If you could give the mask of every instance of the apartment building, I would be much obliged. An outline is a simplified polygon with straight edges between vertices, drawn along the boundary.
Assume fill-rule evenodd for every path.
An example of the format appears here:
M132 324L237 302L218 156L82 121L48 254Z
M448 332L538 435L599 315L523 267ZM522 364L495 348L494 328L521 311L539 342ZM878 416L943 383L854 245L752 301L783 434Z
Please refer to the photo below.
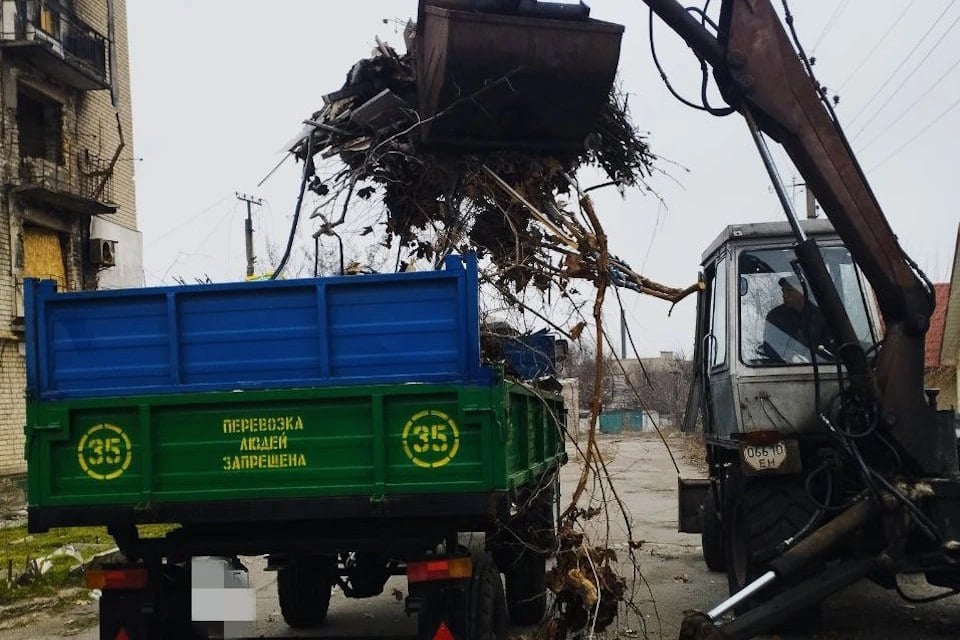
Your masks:
M25 363L22 291L24 277L54 278L62 291L142 285L142 243L137 227L133 171L134 165L125 0L0 0L0 263L0 475L24 472Z

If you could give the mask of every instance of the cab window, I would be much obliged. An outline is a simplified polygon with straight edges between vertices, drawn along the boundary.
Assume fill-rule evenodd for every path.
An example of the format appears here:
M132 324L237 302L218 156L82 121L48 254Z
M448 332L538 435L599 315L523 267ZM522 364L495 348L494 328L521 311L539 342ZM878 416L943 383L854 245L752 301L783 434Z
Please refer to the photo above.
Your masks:
M740 357L745 364L753 366L776 366L810 364L814 355L821 362L834 362L831 346L833 336L814 296L797 276L791 263L795 257L792 248L743 251L738 258L740 313ZM875 341L868 318L862 277L844 247L823 247L822 251L827 268L844 304L863 347L867 350Z
M727 363L727 308L726 304L727 294L727 263L726 256L721 256L716 263L714 277L710 289L711 294L710 321L710 332L706 339L705 349L710 368L717 368Z

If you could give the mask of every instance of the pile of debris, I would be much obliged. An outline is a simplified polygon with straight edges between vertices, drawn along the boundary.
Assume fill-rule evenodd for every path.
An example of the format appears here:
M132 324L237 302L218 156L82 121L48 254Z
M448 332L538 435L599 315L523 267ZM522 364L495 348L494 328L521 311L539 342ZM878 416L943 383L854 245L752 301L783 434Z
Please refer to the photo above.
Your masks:
M546 587L555 594L557 615L549 621L541 637L548 638L576 637L579 633L589 629L591 638L596 632L602 632L617 619L619 606L627 591L626 581L611 564L617 561L616 551L608 548L586 545L584 534L573 531L572 524L568 523L558 531L559 545L555 566L547 573Z
M324 106L305 121L306 128L289 150L303 163L300 203L307 189L320 198L311 217L319 221L315 236L339 236L357 200L382 203L383 217L374 225L367 220L361 235L371 235L382 224L382 248L397 251L396 262L428 261L438 268L448 254L475 251L489 266L481 278L495 287L508 304L525 309L523 292L530 288L572 297L571 279L591 281L596 291L593 317L597 330L597 354L602 354L602 306L607 286L625 287L675 302L699 288L697 284L685 289L666 287L643 277L607 251L607 239L588 192L604 186L652 191L645 182L653 170L655 158L631 121L627 98L614 87L583 145L577 148L525 149L437 146L424 143L424 125L434 124L466 100L474 110L486 111L485 100L495 88L512 90L510 72L427 116L419 111L416 26L409 22L404 33L407 50L403 55L379 40L371 58L359 61L351 69L342 88L324 97ZM569 509L563 519L557 564L548 577L549 588L556 594L554 614L541 630L540 637L561 638L586 630L601 631L615 619L619 606L630 600L625 579L616 573L617 555L605 546L589 543L575 530L581 517ZM515 329L490 326L484 337L485 358L508 363L520 379L538 379L555 374L547 365L558 358L551 338L518 335ZM595 393L590 433L585 447L583 475L572 500L571 510L587 486L587 474L605 472L594 437L600 398ZM595 167L606 176L597 187L580 188L575 177L578 168ZM576 341L587 322L583 321L562 334ZM613 481L605 475L600 484Z
M492 261L495 285L514 292L530 285L545 291L554 283L576 278L595 280L601 270L618 284L673 300L681 291L650 282L614 258L606 270L599 266L599 221L583 215L588 200L572 178L579 167L596 166L609 178L605 185L645 188L655 158L630 120L627 98L614 89L594 129L580 149L563 152L500 150L477 153L431 148L421 143L422 119L417 109L417 69L413 52L415 28L411 22L405 30L408 52L402 55L378 39L373 57L359 61L350 69L343 88L324 97L325 105L306 122L307 129L291 150L304 164L304 186L323 199L311 216L320 220L317 234L335 235L348 218L351 200L381 198L385 212L383 246L389 250L397 241L399 253L406 249L409 259L427 260L438 266L449 253L473 250ZM343 163L329 176L317 175L317 162L335 157ZM430 119L443 118L443 111Z

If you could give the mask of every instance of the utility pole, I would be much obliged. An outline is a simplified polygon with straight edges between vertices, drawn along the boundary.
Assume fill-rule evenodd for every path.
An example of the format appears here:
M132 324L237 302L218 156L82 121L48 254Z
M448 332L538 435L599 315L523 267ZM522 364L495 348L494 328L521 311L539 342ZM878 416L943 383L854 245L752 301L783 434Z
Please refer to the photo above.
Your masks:
M818 217L816 200L812 190L806 185L806 203L807 219L815 219Z
M626 360L627 356L627 330L625 310L621 308L621 358Z
M794 178L792 182L789 186L793 189L791 199L792 199L796 196L795 189L798 187L805 187L806 203L806 215L807 219L815 219L818 217L816 200L812 191L806 183L799 182Z
M255 258L253 254L253 232L251 206L253 205L262 206L262 200L248 195L237 192L235 195L238 200L246 202L247 208L247 215L245 223L245 242L247 266L246 276L250 277L254 275L254 266Z

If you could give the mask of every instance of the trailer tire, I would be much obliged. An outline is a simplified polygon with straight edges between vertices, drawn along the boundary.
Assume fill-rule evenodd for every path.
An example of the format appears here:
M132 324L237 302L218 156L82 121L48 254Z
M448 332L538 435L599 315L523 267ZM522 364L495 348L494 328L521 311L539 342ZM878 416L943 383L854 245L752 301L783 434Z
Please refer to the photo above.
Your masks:
M475 556L468 603L468 630L467 637L473 640L507 640L507 610L500 573L490 553Z
M701 542L703 559L708 569L713 572L723 572L726 568L726 563L723 533L723 523L717 508L717 498L715 486L711 485L701 507Z
M546 556L526 548L504 573L506 587L506 602L512 624L524 626L536 624L542 620L546 612Z
M332 558L307 557L291 559L286 567L279 569L277 576L278 597L282 615L287 625L295 629L301 629L319 626L324 622L328 611L333 583L335 579L335 562Z

